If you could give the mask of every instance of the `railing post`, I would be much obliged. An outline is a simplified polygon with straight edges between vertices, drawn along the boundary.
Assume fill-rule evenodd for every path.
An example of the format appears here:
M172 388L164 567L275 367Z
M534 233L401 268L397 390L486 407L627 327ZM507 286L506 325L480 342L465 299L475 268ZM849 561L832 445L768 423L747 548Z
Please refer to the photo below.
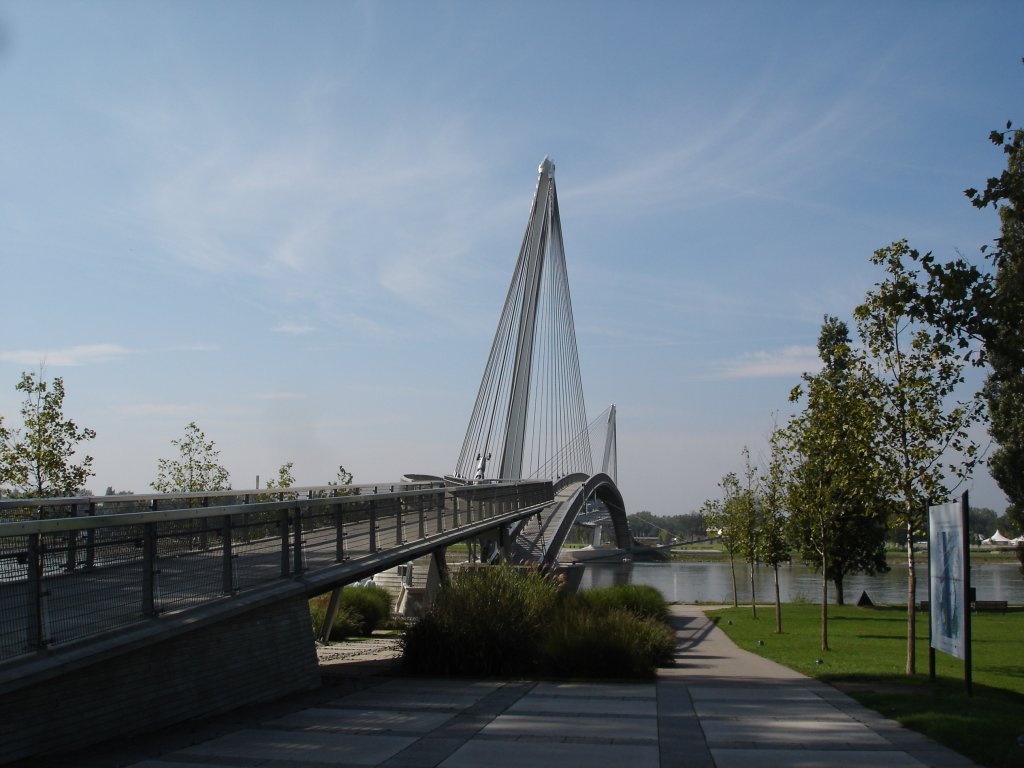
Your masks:
M208 551L208 518L202 517L200 524L200 547L203 552ZM208 508L209 504L209 496L203 496L201 504L202 509Z
M370 507L368 520L369 528L369 553L377 553L377 525L376 504L375 500L368 503Z
M78 529L71 529L67 535L67 554L65 567L68 572L73 572L76 566L77 554L76 549ZM70 503L70 517L74 518L78 516L78 505L74 503Z
M88 570L94 567L95 549L95 528L90 527L86 534L86 554L85 565ZM95 501L90 501L88 511L89 517L94 517L96 512L96 506Z
M295 507L295 518L293 531L294 537L294 552L293 550L294 561L293 566L295 575L299 575L303 572L302 547L302 507Z
M444 503L444 494L443 492L439 494L434 494L432 498L435 500L437 519L437 528L435 533L441 533L445 530L444 519L444 514L445 510Z
M459 497L453 493L451 499L452 497L453 515L453 528L459 528Z
M290 531L289 520L289 511L286 509L281 509L279 517L279 521L281 552L281 576L286 577L290 575L290 551L289 538Z
M336 562L343 562L345 558L345 554L344 539L345 535L344 528L344 519L341 505L335 505L334 510L336 534Z
M142 608L144 616L157 616L158 609L155 598L156 570L156 536L155 523L144 523L143 528L143 561Z
M36 533L28 536L26 564L28 587L29 591L27 603L26 630L27 650L32 651L41 650L45 644L42 629L42 590L41 567L40 534Z
M224 515L222 525L222 591L226 594L233 594L235 590L234 586L233 571L232 534L232 520L230 515Z
M418 533L420 539L426 538L426 524L425 517L426 511L425 506L425 500L422 494L417 496L418 516L419 520Z
M395 545L400 547L404 542L403 507L403 501L401 498L393 499L396 511L395 536L396 536Z

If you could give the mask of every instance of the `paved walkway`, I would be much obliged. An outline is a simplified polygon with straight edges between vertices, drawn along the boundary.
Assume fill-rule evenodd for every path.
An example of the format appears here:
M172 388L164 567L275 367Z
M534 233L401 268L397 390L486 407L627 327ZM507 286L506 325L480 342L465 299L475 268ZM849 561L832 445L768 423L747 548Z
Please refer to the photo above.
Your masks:
M841 692L738 648L694 606L673 606L679 641L675 667L661 670L656 682L623 684L411 679L345 674L319 692L201 727L190 733L173 732L177 743L147 743L143 752L61 765L124 766L135 768L221 768L247 766L266 768L345 768L364 765L388 768L490 768L549 765L559 768L741 768L808 768L822 766L841 768L964 768L974 763L860 706ZM386 642L366 647L359 664L384 663L395 651Z

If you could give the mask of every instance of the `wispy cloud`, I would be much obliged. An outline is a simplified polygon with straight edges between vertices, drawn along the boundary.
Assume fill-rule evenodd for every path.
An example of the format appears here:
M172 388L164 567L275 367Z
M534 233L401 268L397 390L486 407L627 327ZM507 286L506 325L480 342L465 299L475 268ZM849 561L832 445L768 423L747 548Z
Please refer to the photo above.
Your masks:
M167 351L178 352L199 352L203 353L218 352L222 350L219 345L204 343L179 345L167 348Z
M745 354L731 360L718 361L712 364L712 371L708 377L712 379L751 379L775 377L797 377L805 372L817 370L821 366L816 347L804 346L791 346L783 349L769 352L761 351Z
M191 404L163 403L134 403L121 406L118 410L124 415L133 417L160 416L188 417L196 412L196 406Z
M267 393L256 393L252 395L252 399L263 401L291 401L305 399L306 397L305 393L291 392L271 392Z
M272 330L275 332L296 335L306 334L318 330L315 326L309 324L286 321L277 325Z
M119 359L132 353L132 351L122 346L114 344L94 344L90 345L80 345L62 349L48 350L17 350L0 352L0 360L25 365L39 365L44 364L48 367L65 367L104 363Z

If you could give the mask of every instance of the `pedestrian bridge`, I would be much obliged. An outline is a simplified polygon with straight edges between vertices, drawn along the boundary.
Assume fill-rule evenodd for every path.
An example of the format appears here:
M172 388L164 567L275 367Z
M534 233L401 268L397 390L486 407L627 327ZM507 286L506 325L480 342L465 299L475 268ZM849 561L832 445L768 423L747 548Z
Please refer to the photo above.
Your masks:
M631 549L625 506L618 487L614 404L589 424L586 417L552 161L542 162L528 224L458 461L448 477L409 475L411 482L385 486L354 486L0 501L0 710L15 715L0 719L0 762L47 751L64 750L276 697L320 684L307 599L426 555L443 573L446 548L461 542L478 542L484 561L530 562L541 569L552 569L577 515L599 509L611 519L617 549ZM591 432L602 435L604 447L595 454Z

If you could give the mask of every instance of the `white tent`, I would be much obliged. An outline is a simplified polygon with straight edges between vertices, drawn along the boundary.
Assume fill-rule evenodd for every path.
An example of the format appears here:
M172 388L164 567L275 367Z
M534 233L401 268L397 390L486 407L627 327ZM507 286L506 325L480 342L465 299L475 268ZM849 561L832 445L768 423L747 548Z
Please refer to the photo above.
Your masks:
M1017 540L1010 539L1004 536L997 530L992 536L981 541L981 545L1009 545L1014 544Z

